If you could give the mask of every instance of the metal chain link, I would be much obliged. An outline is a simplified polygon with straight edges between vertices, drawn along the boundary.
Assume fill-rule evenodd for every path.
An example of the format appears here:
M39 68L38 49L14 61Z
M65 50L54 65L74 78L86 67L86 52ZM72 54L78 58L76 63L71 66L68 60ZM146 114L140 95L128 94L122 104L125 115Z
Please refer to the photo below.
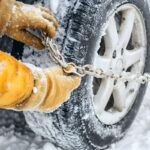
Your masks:
M146 73L145 72L142 76L139 72L139 74L135 74L128 72L126 72L124 71L119 74L115 73L114 74L111 70L106 72L103 69L99 68L96 69L91 65L78 66L73 63L67 63L64 58L61 54L59 50L57 45L48 37L45 38L45 35L43 35L43 44L48 48L49 52L49 54L51 58L54 62L62 67L63 67L64 72L68 74L73 74L78 76L83 77L86 75L89 75L98 78L110 78L116 80L120 80L124 82L128 81L131 82L137 82L143 84L144 84L150 81L150 74Z

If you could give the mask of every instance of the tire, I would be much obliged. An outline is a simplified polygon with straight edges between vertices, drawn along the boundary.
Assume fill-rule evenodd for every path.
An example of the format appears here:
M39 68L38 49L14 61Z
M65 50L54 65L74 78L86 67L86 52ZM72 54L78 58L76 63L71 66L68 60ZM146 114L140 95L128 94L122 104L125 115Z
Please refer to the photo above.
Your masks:
M131 125L141 105L142 100L145 93L146 85L141 85L135 101L130 110L123 119L116 123L111 125L107 125L101 122L95 114L93 103L92 78L87 76L83 79L80 87L75 91L73 93L69 101L62 105L59 109L54 112L50 114L34 113L25 113L26 119L32 129L37 133L45 137L49 138L51 142L65 150L98 150L106 148L111 144L121 139L125 134L128 129ZM150 39L150 23L149 10L147 1L133 0L113 0L109 1L101 0L90 0L88 1L80 0L77 1L72 1L68 10L69 10L67 16L60 19L60 28L65 28L64 35L56 39L65 57L69 62L71 61L81 65L86 64L93 64L94 59L94 55L97 50L95 45L100 39L103 35L103 28L107 20L115 9L124 4L129 3L133 4L138 7L144 16L146 28L148 45L147 48L147 55L144 72L150 72L150 67L149 65L150 61L149 57L150 53L150 45L149 47Z

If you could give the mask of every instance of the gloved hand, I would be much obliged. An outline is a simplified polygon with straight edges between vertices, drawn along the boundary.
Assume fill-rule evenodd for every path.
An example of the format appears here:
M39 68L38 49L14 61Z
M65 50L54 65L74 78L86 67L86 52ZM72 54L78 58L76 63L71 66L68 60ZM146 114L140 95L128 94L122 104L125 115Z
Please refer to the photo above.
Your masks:
M38 68L30 64L25 65L18 61L16 59L9 55L3 52L0 52L0 70L1 68L0 75L0 108L12 109L19 110L27 110L45 112L50 112L56 109L63 103L68 100L72 91L79 86L80 82L80 78L75 76L69 76L64 73L61 67L56 66L45 69Z
M80 82L80 78L75 76L68 76L63 72L62 68L57 66L49 68L43 70L34 66L30 64L31 65L27 65L32 71L35 79L35 83L33 91L29 98L26 99L20 103L16 105L18 110L28 110L44 112L49 112L53 111L58 108L61 104L68 100L70 97L71 92L79 86Z
M80 78L76 76L69 76L64 73L61 67L52 67L54 68L49 68L45 70L46 75L48 79L49 87L47 91L47 94L44 102L39 108L40 111L45 112L45 111L48 112L57 108L63 103L69 99L70 97L71 92L75 89L80 85Z
M0 28L1 34L4 34L13 38L28 45L31 45L39 49L41 49L44 47L40 39L36 36L25 30L29 28L41 30L46 32L47 33L49 37L53 38L55 35L55 31L58 25L56 20L52 15L52 14L49 10L45 8L40 6L30 5L19 2L15 2L15 0L0 0L0 18L1 18L0 22L7 22L5 23L0 23ZM12 1L11 3L9 2Z

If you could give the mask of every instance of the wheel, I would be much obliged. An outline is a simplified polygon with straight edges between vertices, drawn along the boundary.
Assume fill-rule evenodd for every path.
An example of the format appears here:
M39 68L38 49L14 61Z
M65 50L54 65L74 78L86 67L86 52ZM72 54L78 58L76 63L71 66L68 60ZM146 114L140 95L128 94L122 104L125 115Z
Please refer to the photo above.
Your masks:
M147 38L145 24L142 16L140 12L137 7L132 4L125 4L118 7L114 13L109 17L106 29L106 33L102 38L100 45L101 45L96 55L95 64L95 68L102 68L106 73L110 70L115 73L128 72L135 74L142 74L145 66L145 62L147 51ZM93 84L94 94L94 107L96 114L100 121L108 125L114 124L120 121L128 113L131 108L132 104L133 104L138 93L140 84L135 82L128 82L120 81L116 79L108 78L100 79L94 78Z
M150 50L149 44L150 40L149 36L150 32L149 10L147 1L131 0L113 0L109 1L97 0L90 0L88 1L81 0L77 1L67 1L68 8L67 15L63 17L59 14L58 17L60 19L60 29L64 29L62 35L56 39L65 57L69 62L71 61L80 65L87 64L92 64L96 67L100 67L106 71L111 70L116 73L120 73L124 71L141 74L150 70L149 66L150 60L148 57ZM55 144L65 150L72 150L76 149L83 150L98 150L106 148L111 144L117 141L123 137L125 133L132 123L138 111L144 96L146 85L141 85L135 82L121 82L121 81L108 78L103 79L99 79L86 76L82 81L81 85L72 95L70 100L61 106L62 107L50 114L34 113L25 113L26 119L30 126L35 132L48 138Z

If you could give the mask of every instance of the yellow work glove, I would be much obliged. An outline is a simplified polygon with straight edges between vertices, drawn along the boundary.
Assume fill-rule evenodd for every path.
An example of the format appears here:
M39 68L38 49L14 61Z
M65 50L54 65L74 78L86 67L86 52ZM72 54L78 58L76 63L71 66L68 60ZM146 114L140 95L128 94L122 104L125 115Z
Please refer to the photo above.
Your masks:
M57 66L48 68L43 70L32 65L27 65L33 73L35 82L32 94L31 93L30 97L21 102L16 105L18 110L28 110L44 112L49 112L53 111L58 108L61 104L68 100L70 97L71 92L79 86L80 82L80 78L76 76L69 76L64 73L61 67Z
M4 34L28 45L31 45L39 49L45 48L44 47L41 40L38 37L31 33L26 30L27 29L36 29L41 30L47 33L50 38L53 38L55 35L55 31L58 25L56 20L53 16L51 12L47 9L43 7L34 5L30 5L19 2L15 2L15 0L0 0L0 34L3 35L5 35Z
M69 76L63 72L62 68L57 66L45 69L38 68L33 65L29 64L24 65L11 56L2 52L0 52L0 108L12 109L19 110L26 110L35 111L46 112L50 112L56 109L63 103L69 99L70 95L71 92L79 86L80 82L80 78L76 76Z

